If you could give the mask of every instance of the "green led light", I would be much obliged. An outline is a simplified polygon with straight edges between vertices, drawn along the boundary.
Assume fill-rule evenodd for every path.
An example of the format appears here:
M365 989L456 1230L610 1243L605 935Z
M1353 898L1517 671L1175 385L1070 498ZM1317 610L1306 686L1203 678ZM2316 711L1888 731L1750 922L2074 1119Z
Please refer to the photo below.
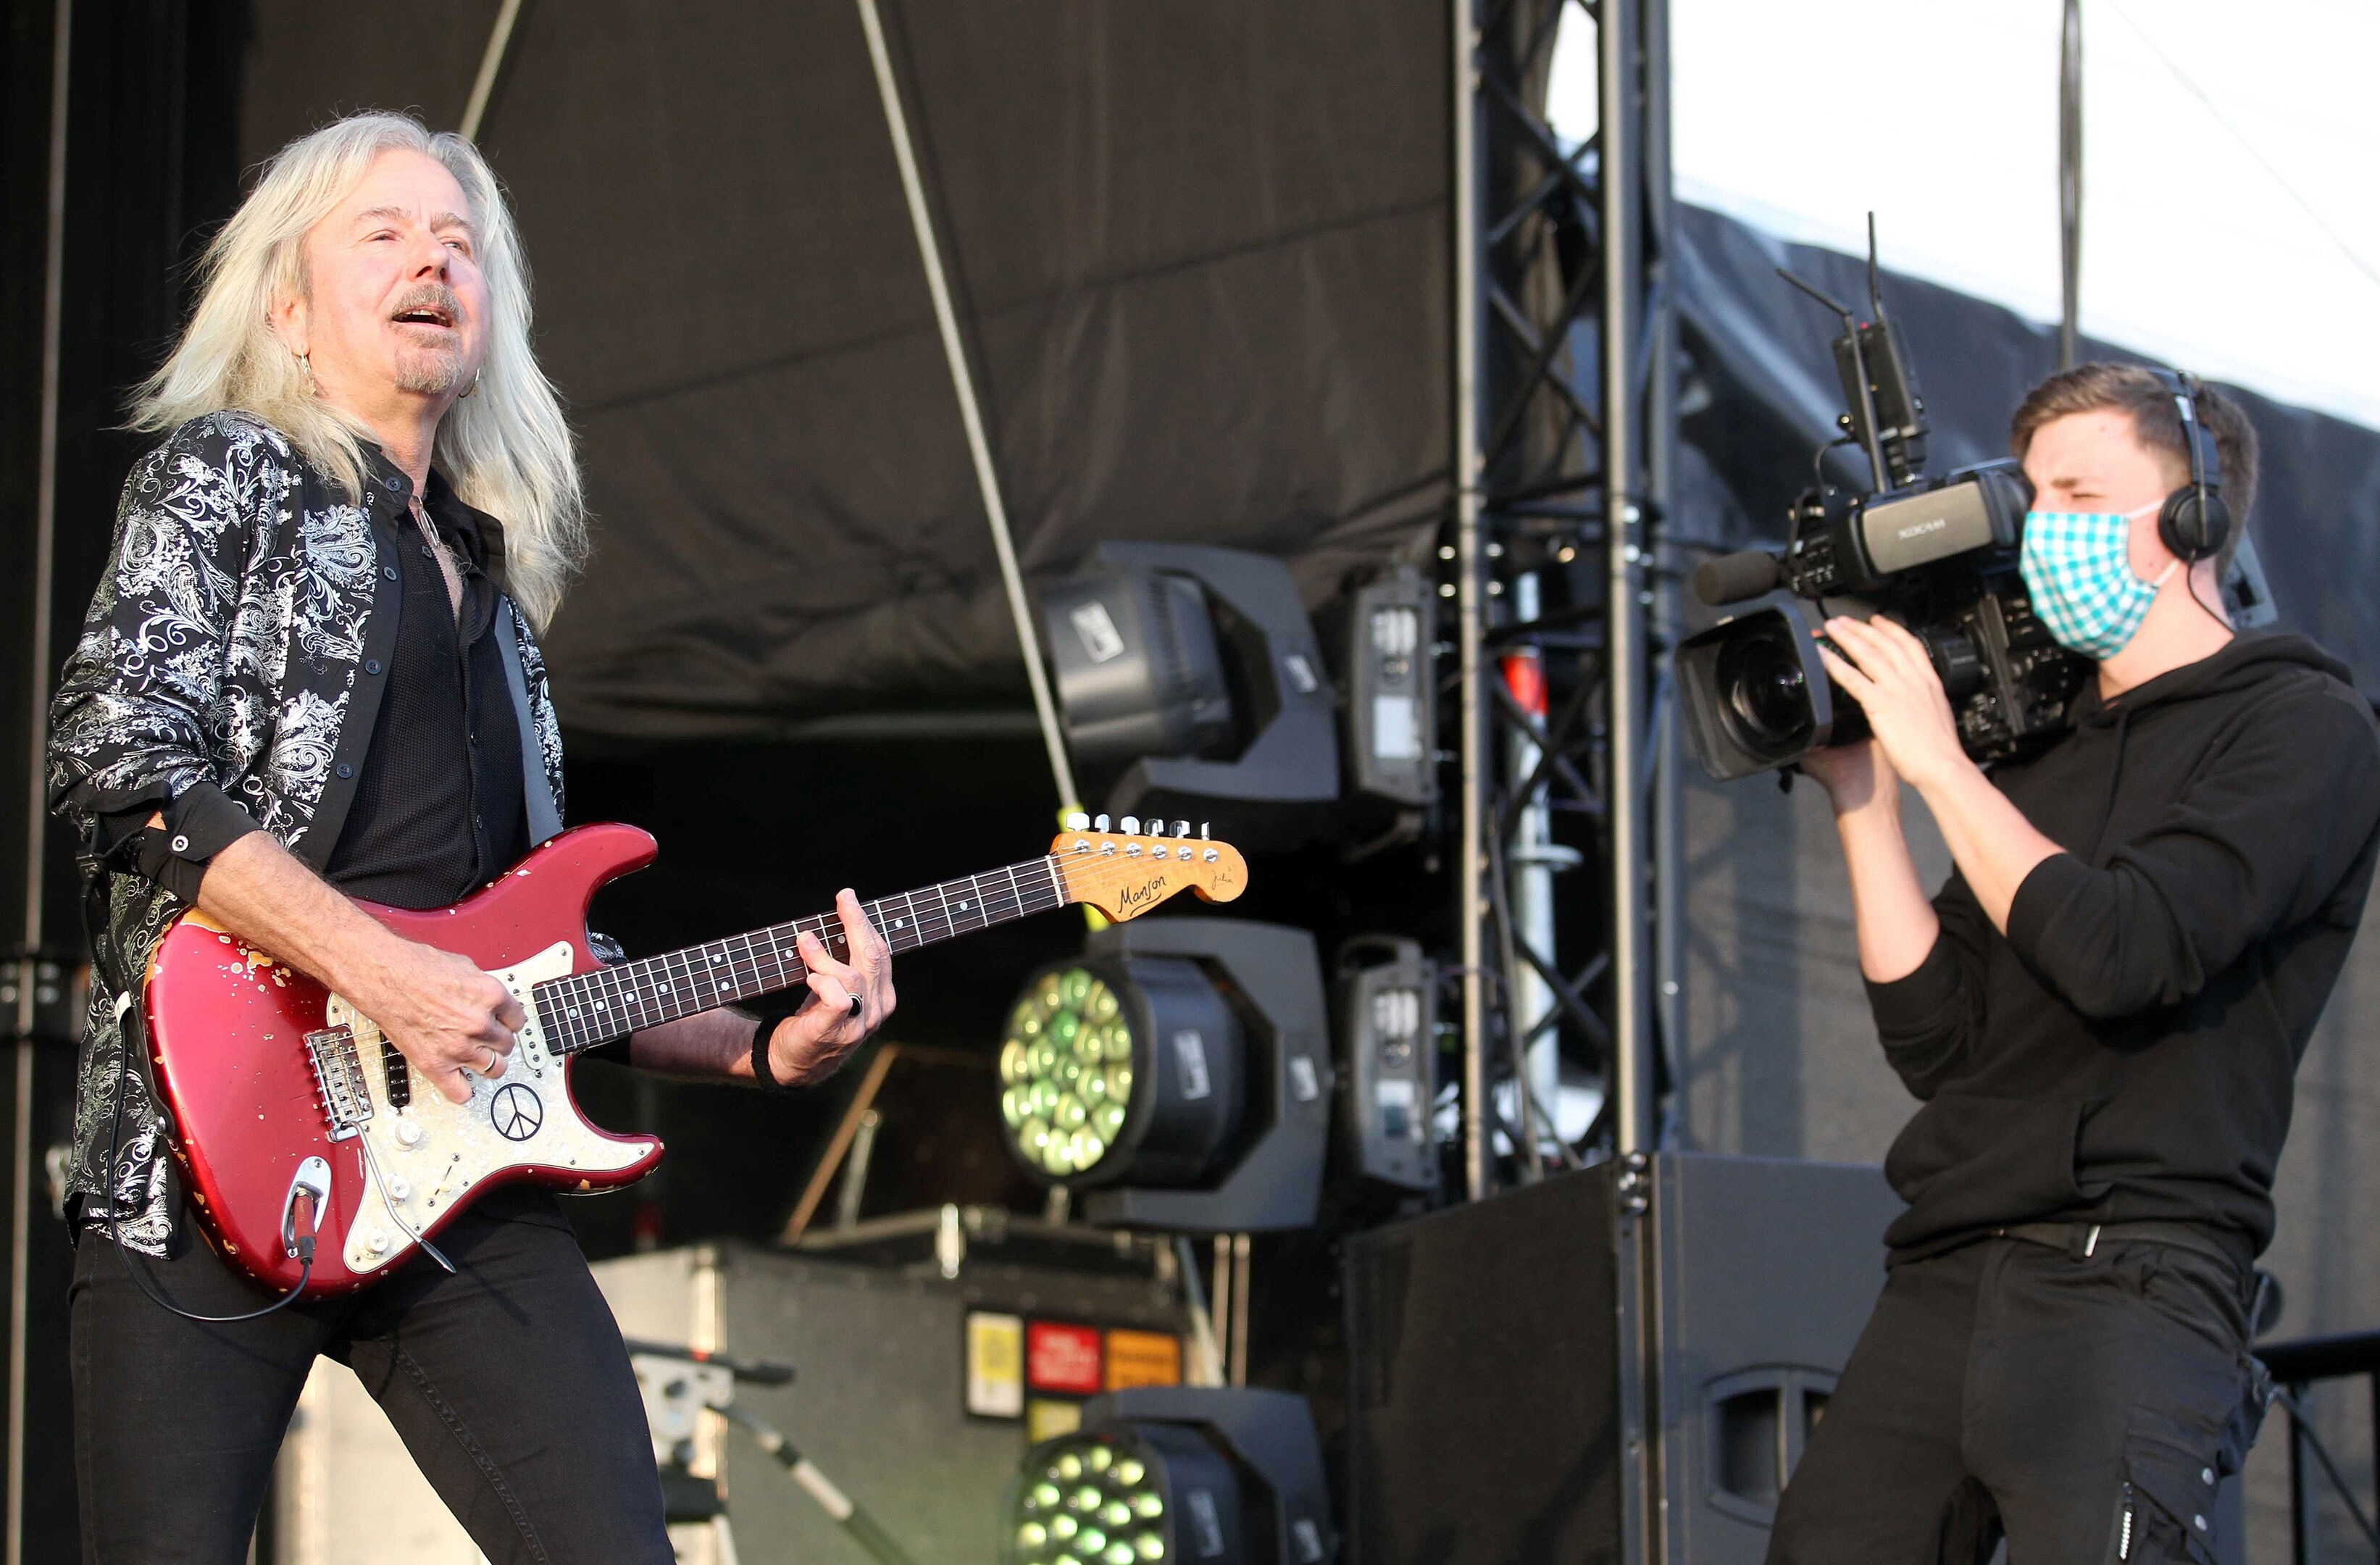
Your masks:
M1160 1565L1171 1559L1162 1521L1166 1508L1150 1464L1138 1442L1127 1434L1109 1433L1067 1437L1040 1450L1038 1472L1021 1494L1010 1523L1014 1528L1009 1565Z
M1074 967L1040 976L1012 1011L1001 1052L1002 1115L1027 1162L1047 1173L1062 1176L1088 1171L1107 1157L1121 1137L1126 1121L1133 1085L1133 1036L1118 992L1087 968Z

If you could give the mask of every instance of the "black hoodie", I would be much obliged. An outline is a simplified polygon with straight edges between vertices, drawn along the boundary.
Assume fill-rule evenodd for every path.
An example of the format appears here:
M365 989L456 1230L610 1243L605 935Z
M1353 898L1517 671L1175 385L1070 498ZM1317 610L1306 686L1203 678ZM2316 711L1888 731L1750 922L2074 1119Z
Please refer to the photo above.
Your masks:
M2250 636L2102 704L2093 685L2078 703L2075 730L2039 756L1998 767L1992 779L2036 828L2066 850L2034 867L2018 890L2002 937L1957 873L1935 900L1941 933L1918 970L1868 990L1888 1059L1924 1104L1896 1141L1885 1168L1910 1207L1886 1233L1898 1259L1935 1253L1998 1225L2042 1219L2180 1220L2203 1225L2243 1263L2266 1246L2275 1223L2270 1187L2290 1119L2294 1069L2337 977L2361 917L2380 845L2380 730L2344 667L2301 637Z

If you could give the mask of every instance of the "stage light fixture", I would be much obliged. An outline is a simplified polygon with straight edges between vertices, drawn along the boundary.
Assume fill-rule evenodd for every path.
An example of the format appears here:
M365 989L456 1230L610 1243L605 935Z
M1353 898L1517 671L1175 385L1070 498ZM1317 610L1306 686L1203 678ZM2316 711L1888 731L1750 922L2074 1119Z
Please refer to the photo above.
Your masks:
M1338 1554L1316 1428L1305 1399L1288 1393L1247 1389L1152 1388L1113 1393L1084 1404L1082 1428L1028 1450L1009 1497L1002 1559L1008 1565L1325 1565Z
M1341 948L1338 991L1342 1111L1338 1117L1338 1142L1344 1172L1415 1194L1437 1190L1442 1177L1430 1127L1437 1086L1438 972L1416 942L1397 937L1359 937Z
M1318 642L1284 563L1270 556L1197 545L1113 542L1099 545L1081 574L1042 593L1045 635L1070 751L1081 770L1103 786L1110 813L1219 819L1217 806L1236 803L1275 807L1232 819L1234 836L1293 840L1324 831L1341 787L1334 700Z
M1010 1009L1000 1056L1002 1108L1013 1151L1034 1179L1086 1192L1085 1215L1095 1222L1188 1231L1252 1231L1303 1227L1315 1220L1327 1145L1330 1077L1321 976L1312 935L1303 930L1238 920L1149 917L1092 935L1081 956L1036 973Z
M1171 958L1079 961L1046 970L1035 977L1012 1011L1002 1053L1002 1109L1018 1150L1037 1175L1067 1184L1102 1183L1129 1170L1144 1183L1195 1183L1236 1126L1244 1106L1242 1031L1229 1006L1194 963Z
M1354 794L1413 810L1438 798L1436 698L1430 673L1436 636L1436 595L1429 580L1408 564L1395 567L1356 586L1318 615L1339 659L1336 665L1346 692L1347 783Z

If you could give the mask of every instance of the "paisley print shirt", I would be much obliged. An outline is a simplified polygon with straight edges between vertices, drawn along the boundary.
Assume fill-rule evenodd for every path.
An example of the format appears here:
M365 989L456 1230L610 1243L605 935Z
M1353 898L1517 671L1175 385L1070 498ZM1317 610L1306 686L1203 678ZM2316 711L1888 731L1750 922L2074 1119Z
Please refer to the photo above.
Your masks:
M171 1134L142 1050L127 1049L126 1012L158 940L187 904L157 879L135 871L136 840L115 824L153 808L182 821L212 822L218 847L225 819L261 827L319 871L337 843L370 740L381 682L397 622L398 571L383 563L407 520L410 481L370 447L364 495L351 502L313 469L278 431L248 415L226 411L187 422L134 467L123 491L113 552L52 705L48 761L51 807L77 831L96 949L88 1025L80 1054L67 1198L90 1220L112 1208L126 1244L160 1254L174 1235L180 1192L163 1140ZM504 599L524 681L529 743L540 765L526 781L552 799L557 819L563 797L560 737L542 661L526 620ZM493 575L501 584L501 528L482 517Z

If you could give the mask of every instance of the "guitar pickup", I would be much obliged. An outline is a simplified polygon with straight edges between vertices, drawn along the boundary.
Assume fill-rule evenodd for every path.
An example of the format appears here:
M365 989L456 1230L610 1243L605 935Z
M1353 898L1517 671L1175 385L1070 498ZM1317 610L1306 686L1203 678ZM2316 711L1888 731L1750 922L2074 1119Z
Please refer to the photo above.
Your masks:
M329 1124L333 1142L354 1137L375 1113L365 1071L351 1027L344 1025L309 1033L304 1037L318 1086L318 1093Z
M393 1111L406 1109L410 1103L410 1077L407 1060L395 1045L384 1039L382 1044L387 1103Z

